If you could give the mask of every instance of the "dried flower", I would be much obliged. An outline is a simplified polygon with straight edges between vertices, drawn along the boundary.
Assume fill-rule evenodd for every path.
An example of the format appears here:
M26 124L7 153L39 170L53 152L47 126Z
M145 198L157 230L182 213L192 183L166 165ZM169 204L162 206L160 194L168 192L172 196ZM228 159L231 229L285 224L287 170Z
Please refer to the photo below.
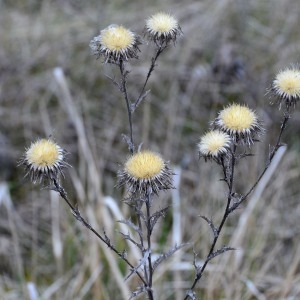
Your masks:
M272 89L274 93L278 95L280 99L280 103L285 100L287 107L293 105L297 104L296 103L300 98L300 70L294 67L291 67L279 72L276 76L274 80L272 85Z
M249 146L254 142L254 136L262 131L262 128L255 112L250 109L246 106L244 106L237 104L233 104L219 112L219 114L215 121L213 122L214 128L228 133L235 143L239 143L246 144Z
M138 192L143 193L149 195L152 193L158 194L159 190L169 189L172 188L172 172L167 162L164 161L159 154L148 150L144 150L134 154L128 158L124 165L123 170L119 172L118 177L118 187L125 185L127 185L129 192L134 193Z
M127 61L131 58L138 58L137 53L139 50L138 45L142 44L141 43L140 37L125 27L113 24L109 26L105 29L101 31L99 36L93 38L90 43L90 47L92 51L92 53L98 57L102 56L105 58L105 62L110 63L117 63L121 60Z
M40 139L30 145L26 151L22 159L22 163L25 165L28 172L26 175L30 175L33 182L41 182L43 178L53 179L57 178L58 174L62 172L62 167L68 166L65 160L66 151L50 139Z
M212 130L207 133L200 138L200 142L198 144L199 153L200 157L204 157L206 159L204 160L211 159L218 159L227 154L230 147L232 143L232 141L230 137L227 133L217 130Z
M146 32L150 39L157 43L161 44L164 43L168 44L171 40L176 41L177 36L178 36L183 33L182 32L177 20L171 15L167 13L160 12L153 15L149 18L146 21Z

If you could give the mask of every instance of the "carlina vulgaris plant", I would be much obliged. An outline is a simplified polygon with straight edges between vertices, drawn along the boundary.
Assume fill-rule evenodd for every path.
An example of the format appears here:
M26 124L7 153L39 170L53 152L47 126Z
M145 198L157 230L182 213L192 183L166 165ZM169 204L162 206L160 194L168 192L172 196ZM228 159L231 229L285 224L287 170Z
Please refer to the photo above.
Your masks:
M137 108L147 96L146 86L156 64L158 58L171 43L175 44L176 40L182 33L179 23L173 16L163 13L158 13L147 19L144 31L147 38L155 44L155 53L152 58L148 72L138 97L134 101L129 97L127 86L129 73L126 68L126 64L132 59L138 59L139 46L143 43L140 36L120 25L111 25L101 31L89 44L93 54L104 59L104 63L118 66L120 73L120 81L110 78L122 94L126 104L129 124L129 134L122 135L127 143L130 154L118 173L117 188L125 186L128 193L124 200L132 209L134 217L126 220L120 220L136 233L136 236L121 232L123 238L139 248L141 255L138 265L134 265L127 259L126 251L120 251L112 244L110 239L104 231L102 235L94 229L81 214L76 204L72 204L60 182L60 178L63 173L63 169L69 166L66 160L66 151L51 139L39 139L28 148L22 158L21 162L25 167L28 175L34 183L44 182L61 196L70 208L75 218L91 231L131 268L126 280L134 274L139 278L139 285L136 290L132 292L131 299L144 293L150 300L155 298L153 287L153 276L157 266L186 244L175 245L168 251L160 255L154 261L152 253L152 233L159 219L167 213L168 205L152 213L152 204L155 198L159 196L160 191L172 188L172 178L173 172L168 162L164 160L160 154L149 150L137 150L133 137L133 115ZM292 112L299 99L299 70L295 68L290 68L279 73L274 80L271 91L278 97L280 105L284 102L286 109L275 146L270 150L269 157L264 168L252 186L243 194L237 192L235 185L236 167L238 161L252 155L238 151L245 148L250 149L264 131L259 116L246 105L232 104L221 110L215 120L211 123L212 127L206 134L201 137L198 146L199 157L211 162L216 162L223 172L223 180L227 187L227 200L222 219L218 226L209 218L201 216L208 224L213 234L213 239L208 252L200 267L196 262L196 251L194 258L195 277L187 291L184 299L197 299L194 289L199 282L209 262L216 257L234 248L227 246L216 248L217 242L227 219L240 205L246 201L264 175L281 145L282 136Z
M149 38L150 42L154 42L156 50L153 56L143 85L138 96L134 101L129 97L127 87L127 79L129 72L124 64L133 58L138 59L137 51L140 51L139 47L142 43L142 38L125 27L113 24L109 26L105 29L100 31L100 35L93 38L90 43L90 47L93 54L100 58L100 57L104 58L104 63L113 64L117 65L119 69L121 78L119 82L114 78L109 77L123 95L126 105L128 117L129 129L129 134L123 136L127 143L130 153L133 154L135 150L135 143L133 139L132 121L134 112L144 99L146 98L150 90L146 91L146 87L149 79L156 65L156 63L159 57L166 49L172 40L175 45L177 38L183 33L176 18L169 14L160 12L149 17L146 21L144 32L145 37Z
M130 220L120 220L137 233L137 238L121 232L124 238L138 247L141 253L140 263L136 267L127 259L126 252L117 250L105 232L101 234L94 229L80 213L77 204L73 205L69 199L67 194L60 182L63 167L70 166L66 161L66 151L51 139L41 139L35 142L26 150L21 162L27 169L27 173L34 183L46 182L49 188L57 192L64 200L70 208L73 216L92 232L125 262L130 269L130 273L125 279L129 279L134 273L140 280L140 284L132 294L131 299L143 293L150 299L154 299L153 286L153 274L157 267L166 259L170 257L173 253L182 248L186 244L175 245L165 253L160 254L154 261L152 254L152 232L158 220L166 214L169 206L164 207L155 212L151 211L153 199L159 196L160 191L172 188L172 180L173 172L168 162L164 160L160 154L149 150L140 150L136 152L132 128L133 124L132 117L136 109L146 97L149 91L145 91L148 81L156 65L158 58L169 45L172 40L174 45L177 37L182 34L178 21L169 14L160 13L147 19L145 27L147 32L146 36L155 44L155 53L151 60L150 65L138 97L134 101L129 97L127 89L127 81L129 73L126 68L126 64L132 59L138 59L139 47L142 41L139 35L121 25L111 25L100 31L100 35L93 38L90 43L91 52L98 58L103 58L104 63L118 66L120 73L120 81L111 78L112 82L116 85L123 96L126 104L129 124L129 134L123 136L128 145L130 155L119 172L117 186L120 187L125 186L130 196L125 198L125 202L132 207L137 220L137 225Z
M283 113L283 118L275 145L270 148L269 156L263 169L255 182L245 193L241 194L237 192L235 185L236 178L235 173L236 164L241 159L246 158L252 154L248 154L243 151L238 152L239 148L252 147L253 143L258 141L257 136L264 132L260 118L255 112L246 106L234 103L226 107L218 113L217 117L211 124L213 129L201 137L198 144L199 158L203 157L207 161L214 161L221 167L223 176L222 180L226 183L227 189L227 201L223 216L218 226L214 224L213 220L205 216L201 216L209 225L213 234L213 239L207 255L202 265L197 265L196 260L197 253L194 251L194 258L195 278L184 299L198 299L194 290L197 284L201 279L206 268L209 262L217 256L226 252L234 249L230 246L226 246L216 249L217 242L221 232L227 219L241 204L245 202L256 187L268 169L278 150L282 145L282 135L291 116L292 111L295 107L300 93L298 82L299 71L294 69L287 69L278 73L272 84L273 90L279 98L279 109L284 101L286 109Z
M126 278L130 276L138 269L142 270L146 284L143 282L132 294L133 297L145 293L149 299L154 299L153 284L153 274L159 264L169 257L176 251L182 248L185 244L173 246L168 252L161 255L155 260L153 260L152 250L152 232L159 219L164 216L169 207L167 206L160 209L152 213L152 204L154 199L159 196L160 191L172 188L172 180L173 172L170 167L168 162L164 160L160 154L149 150L140 150L136 151L136 147L133 137L133 115L137 108L147 96L146 86L160 56L167 48L172 40L174 45L177 38L181 33L177 20L172 16L168 14L160 13L161 18L159 22L165 28L152 27L153 31L149 30L149 19L153 19L154 15L147 20L144 31L145 37L149 38L150 42L154 42L155 49L155 53L151 59L151 62L143 84L137 98L134 100L129 96L127 88L127 81L129 73L126 69L125 60L114 61L113 64L118 66L120 73L120 81L118 82L115 78L111 78L112 81L122 94L126 104L129 124L129 134L122 134L127 143L130 155L124 163L118 173L118 178L117 187L125 186L127 191L127 195L124 200L132 208L134 217L132 218L138 220L134 224L131 219L121 221L130 227L137 235L137 239L127 234L123 234L124 238L138 247L141 253L140 263ZM104 63L111 63L108 59Z
M235 187L235 170L237 161L250 155L251 154L240 154L239 149L246 147L250 148L256 140L256 136L263 131L260 119L254 111L244 105L233 103L219 112L217 117L211 124L213 128L207 133L200 137L200 141L198 144L199 157L205 159L205 161L214 161L221 167L223 176L222 180L226 183L228 191L227 194L227 201L223 216L220 223L217 227L213 221L205 216L201 216L209 225L213 233L213 240L208 253L201 266L197 265L196 260L197 253L194 251L194 258L195 278L190 288L186 294L185 299L197 299L194 290L198 282L202 278L204 271L211 260L216 257L226 252L234 249L230 246L226 246L216 249L216 245L224 225L229 215L245 200L242 195L238 194Z
M128 157L118 175L118 187L126 186L128 193L125 202L133 208L135 217L138 221L134 225L130 219L121 221L131 227L137 233L138 239L133 240L131 236L123 235L124 238L134 243L138 247L141 252L142 258L139 267L143 268L144 277L147 282L147 286L142 285L133 293L135 296L141 293L146 293L150 300L155 298L152 289L154 272L158 265L184 245L176 245L167 253L162 255L155 260L152 257L152 232L158 220L165 215L169 207L167 206L153 213L151 211L152 205L154 198L158 196L160 191L172 188L172 177L173 173L168 162L164 161L160 154L149 150L141 150ZM143 210L144 205L145 209Z

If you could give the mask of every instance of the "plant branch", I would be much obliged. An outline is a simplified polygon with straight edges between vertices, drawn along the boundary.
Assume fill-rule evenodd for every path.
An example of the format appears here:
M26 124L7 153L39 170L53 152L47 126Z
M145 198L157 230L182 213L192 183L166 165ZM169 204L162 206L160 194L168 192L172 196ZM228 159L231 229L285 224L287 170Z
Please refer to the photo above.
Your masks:
M231 153L230 170L230 176L228 184L228 191L227 202L225 210L220 224L217 228L216 230L215 226L213 231L214 235L214 238L208 254L207 255L205 260L201 268L200 269L196 268L196 275L192 285L191 286L184 299L188 299L190 296L191 291L194 289L198 281L201 279L204 272L210 260L211 260L218 255L228 250L230 250L233 248L226 248L226 250L222 251L214 251L217 242L219 238L221 232L226 220L230 213L230 205L233 197L234 191L233 193L234 183L234 178L236 159L236 150L237 146L235 145L234 145ZM209 219L205 218L203 218L207 221ZM223 168L224 170L224 164L223 166L222 164Z
M256 181L245 195L240 198L239 201L235 202L232 206L229 211L230 213L237 209L241 203L243 203L254 190L268 169L270 165L273 160L275 155L280 147L282 146L281 141L282 135L287 125L289 118L290 120L290 115L288 112L284 114L284 116L283 120L281 124L280 130L277 141L271 152L269 156L269 160L261 173L258 177Z
M213 226L214 238L208 254L201 268L199 270L196 266L196 275L193 283L190 289L186 292L185 300L194 295L193 289L194 289L197 283L201 278L206 267L209 261L217 255L223 253L222 249L233 250L233 248L227 247L223 248L214 252L214 249L218 239L221 231L228 216L240 206L240 204L244 202L254 190L268 169L279 148L282 146L281 141L283 132L286 128L290 115L288 110L284 114L276 144L275 145L269 156L269 160L266 165L264 169L258 177L256 181L248 191L237 201L231 206L230 205L234 196L234 190L233 192L234 182L234 171L236 160L236 145L235 145L231 154L230 177L228 181L227 172L227 167L223 160L219 163L222 167L223 173L225 177L225 182L227 183L229 191L228 192L227 203L225 211L221 222L217 230ZM210 225L210 220L202 216L203 220L204 218Z
M132 112L134 112L141 102L145 99L148 94L149 91L144 92L147 85L149 79L156 65L156 62L160 54L166 49L167 45L157 45L158 48L154 57L152 57L150 66L147 74L146 79L139 95L139 96L135 102L132 106Z
M284 115L283 121L282 121L278 138L275 146L270 154L269 161L269 165L279 147L281 146L281 141L282 135L287 125L288 121L289 120L291 116L290 115L288 110Z
M135 272L144 284L146 284L146 282L142 275L141 275L127 259L124 255L124 252L119 252L111 243L109 239L105 233L104 237L99 234L82 216L79 211L77 207L72 205L67 196L67 194L56 178L52 178L52 179L54 186L54 190L57 191L60 195L65 201L70 208L72 213L75 218L76 219L82 223L85 227L91 231L103 242L114 252L132 269L136 271Z

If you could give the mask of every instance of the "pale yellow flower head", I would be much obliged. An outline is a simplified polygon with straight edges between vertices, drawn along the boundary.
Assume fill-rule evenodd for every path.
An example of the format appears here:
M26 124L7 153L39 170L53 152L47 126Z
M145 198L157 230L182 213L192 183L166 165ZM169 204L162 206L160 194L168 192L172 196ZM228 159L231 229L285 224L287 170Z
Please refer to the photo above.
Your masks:
M210 158L218 159L227 153L232 143L232 141L229 135L225 132L219 131L221 130L212 130L207 133L200 138L200 142L198 144L199 153L200 157L204 157L206 159L212 159Z
M216 129L218 129L228 133L235 143L240 142L244 143L249 145L253 143L253 139L256 134L262 131L261 125L255 112L250 109L246 106L241 105L237 104L232 104L221 111L216 119L213 123Z
M130 192L143 192L149 194L153 193L157 194L159 190L168 189L172 187L172 172L168 165L162 158L159 154L148 150L144 150L134 154L128 158L124 165L123 169L118 175L119 179L118 182L118 186L127 185Z
M41 181L43 178L47 178L52 179L57 177L58 173L62 173L61 168L66 166L68 164L64 161L66 152L58 145L50 139L40 139L30 145L26 151L23 157L22 162L28 170L28 174L30 174L33 182Z
M178 35L182 34L178 21L173 16L167 13L160 12L153 15L149 18L146 21L146 32L150 39L154 40L156 43L159 42L163 42L167 43L171 41L172 40L175 42Z
M291 67L279 72L276 76L273 82L272 87L273 91L279 96L280 100L285 100L288 106L296 103L300 98L300 70L294 67Z
M148 151L142 151L144 152L139 152L128 159L125 164L125 168L126 172L132 176L137 179L148 179L156 176L160 174L164 167L164 162L162 158L158 155L152 152Z
M102 56L105 58L105 62L119 62L121 59L126 61L131 58L137 58L138 45L141 44L139 36L138 36L128 29L122 26L116 25L110 25L105 29L101 31L99 36L96 37L89 43L93 53L98 57Z

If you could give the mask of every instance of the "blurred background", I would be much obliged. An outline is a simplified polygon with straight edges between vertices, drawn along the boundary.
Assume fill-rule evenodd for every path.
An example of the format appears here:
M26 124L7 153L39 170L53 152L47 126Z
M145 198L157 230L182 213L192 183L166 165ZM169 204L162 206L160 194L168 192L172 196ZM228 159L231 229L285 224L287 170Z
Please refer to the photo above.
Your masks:
M31 183L18 163L26 147L37 138L52 136L56 142L69 152L68 161L73 167L65 171L64 186L73 202L78 202L82 213L100 232L104 228L118 249L128 248L128 258L136 263L139 258L129 246L124 243L118 231L128 232L116 220L130 218L130 210L122 201L124 191L115 189L117 170L128 155L128 149L121 135L127 133L128 127L125 103L120 94L107 76L118 76L117 70L112 66L103 64L92 56L88 45L90 40L110 24L121 24L142 35L145 19L158 11L170 12L178 19L184 35L161 56L148 87L151 91L146 101L139 107L134 116L134 135L136 143L161 153L177 169L178 192L164 192L155 202L156 208L173 205L166 217L158 223L154 236L154 247L158 254L169 249L176 243L186 242L190 244L160 266L154 278L156 299L182 299L194 278L193 251L198 253L199 264L206 255L212 240L211 229L198 215L210 216L218 224L225 206L226 190L217 165L198 160L196 145L220 109L232 102L245 103L259 115L267 132L251 151L255 155L239 163L236 183L238 192L246 192L262 170L268 157L269 146L276 142L282 116L267 90L278 71L300 61L299 0L278 1L250 0L123 1L119 0L101 1L56 0L48 1L26 0L1 0L0 5L0 250L0 300L31 299L126 299L138 284L136 279L123 281L128 271L121 261L74 219L65 203L56 194ZM298 104L283 138L288 147L269 181L235 213L229 218L218 245L233 245L237 250L220 256L211 262L196 290L200 299L300 299L300 228L299 145L300 117ZM127 66L130 70L128 89L131 96L136 97L141 89L154 49L152 45L146 43L140 47L140 58Z

